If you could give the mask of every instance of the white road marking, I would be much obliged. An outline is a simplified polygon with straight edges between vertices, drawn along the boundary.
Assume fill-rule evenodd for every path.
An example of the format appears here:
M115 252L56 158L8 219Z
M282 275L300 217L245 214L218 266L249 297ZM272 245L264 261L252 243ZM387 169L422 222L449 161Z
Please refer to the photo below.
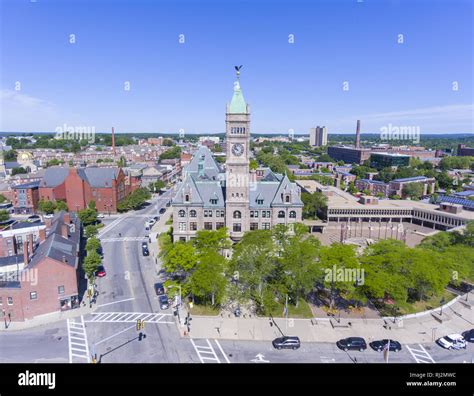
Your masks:
M231 363L230 362L223 350L219 342L217 341L219 340L214 340L221 352L225 359L227 363Z
M139 241L144 241L146 240L145 236L141 236L143 237L125 237L109 238L105 238L101 239L101 242L104 243L120 242Z
M420 349L417 349L412 347L406 346L408 350L414 359L417 363L436 363L429 353L426 350L421 344L418 344L418 345Z
M83 364L85 359L87 363L90 363L90 357L86 331L83 317L82 315L79 322L77 322L73 319L67 319L68 342L69 356L69 363L78 363L73 359L75 358L84 359L81 361Z
M136 298L127 298L129 299L125 299L118 301L116 301L104 304L98 305L97 304L97 308L98 308L114 304L133 300Z
M209 339L205 339L207 345L199 345L192 339L190 339L191 342L202 364L207 362L205 361L210 361L213 363L222 363L217 354ZM227 363L230 363L221 346L217 340L214 340L216 344Z
M321 356L320 359L322 363L333 363L335 362L335 358L325 357L326 356Z
M92 317L84 322L91 323L130 323L135 322L138 320L143 320L149 323L155 323L174 324L174 321L166 321L165 319L172 316L172 314L156 313L116 312L109 312L105 313L91 313Z
M255 359L250 360L251 362L258 363L268 363L271 361L264 359L264 355L260 353L258 354L257 354Z

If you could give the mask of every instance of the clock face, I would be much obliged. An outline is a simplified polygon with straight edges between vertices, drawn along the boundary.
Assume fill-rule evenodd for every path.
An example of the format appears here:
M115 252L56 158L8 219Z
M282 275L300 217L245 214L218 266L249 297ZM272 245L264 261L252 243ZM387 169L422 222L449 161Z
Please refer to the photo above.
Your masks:
M232 146L232 152L234 155L241 156L244 152L244 148L243 144L237 143Z
M232 153L237 156L241 156L244 152L244 146L242 144L238 143L232 146Z

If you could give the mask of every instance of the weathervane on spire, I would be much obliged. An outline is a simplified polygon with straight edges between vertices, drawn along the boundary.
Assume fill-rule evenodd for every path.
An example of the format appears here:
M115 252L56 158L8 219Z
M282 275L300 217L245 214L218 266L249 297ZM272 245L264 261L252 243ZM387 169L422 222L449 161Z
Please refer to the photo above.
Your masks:
M240 69L241 69L243 65L239 65L241 66L234 66L234 67L236 71L237 79L241 78L240 77Z

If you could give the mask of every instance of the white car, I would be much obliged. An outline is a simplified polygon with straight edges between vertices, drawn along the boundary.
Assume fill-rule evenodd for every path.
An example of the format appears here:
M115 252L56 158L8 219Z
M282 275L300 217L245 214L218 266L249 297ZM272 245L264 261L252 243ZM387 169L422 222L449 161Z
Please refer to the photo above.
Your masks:
M445 336L438 339L437 342L440 346L446 349L453 349L457 350L461 349L466 348L466 342L463 336L459 334L451 334L446 336Z
M53 218L54 216L54 214L44 214L43 217L46 218Z
M156 223L156 220L155 219L152 219L148 220L145 224L146 226L151 227Z
M98 219L102 219L106 217L105 216L103 213L99 213L97 216Z

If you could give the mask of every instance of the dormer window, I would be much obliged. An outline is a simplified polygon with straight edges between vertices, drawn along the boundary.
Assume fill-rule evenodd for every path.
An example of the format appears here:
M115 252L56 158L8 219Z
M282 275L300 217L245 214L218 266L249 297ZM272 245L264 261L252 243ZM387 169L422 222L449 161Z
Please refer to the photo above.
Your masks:
M217 205L218 200L216 199L210 199L210 203L213 205Z
M185 202L190 202L190 198L189 194L186 194L185 197Z
M259 205L263 205L264 200L262 199L257 199L257 204Z
M286 203L290 203L290 196L288 195L286 195L285 200Z

